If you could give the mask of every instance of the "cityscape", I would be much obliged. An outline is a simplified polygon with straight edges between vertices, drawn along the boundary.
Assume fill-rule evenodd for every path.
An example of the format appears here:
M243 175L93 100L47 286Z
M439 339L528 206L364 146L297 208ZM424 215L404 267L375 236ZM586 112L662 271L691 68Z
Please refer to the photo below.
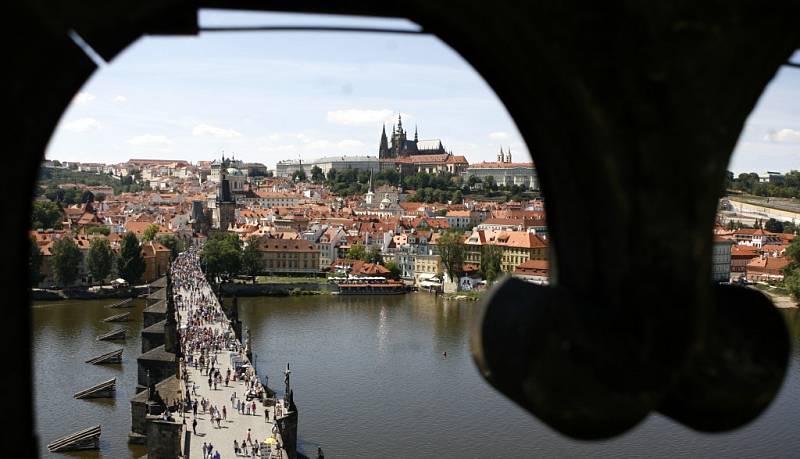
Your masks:
M299 459L399 457L778 457L794 448L800 377L798 353L789 349L787 370L762 369L761 338L747 340L737 326L752 327L728 292L756 295L779 322L767 335L779 342L785 324L790 342L800 341L800 130L797 91L800 72L779 71L742 128L719 193L708 196L707 240L681 241L680 219L701 207L681 208L658 221L655 189L631 185L661 167L674 171L661 157L613 179L616 196L565 166L556 180L543 166L568 150L544 151L527 140L492 87L449 45L409 21L374 18L310 18L299 26L367 27L368 33L276 33L269 49L235 34L205 35L207 49L185 39L143 38L112 63L100 63L97 75L75 94L51 136L37 175L27 236L36 445L43 457L224 458ZM636 364L661 375L660 360L677 365L674 374L723 379L731 375L697 356L716 347L760 397L750 406L720 389L720 398L760 418L717 430L697 427L652 401L678 391L673 404L700 396L671 379L663 391L637 391L638 380L605 387L616 375L601 374L598 356L619 374L637 377ZM682 250L707 262L678 268L702 273L694 283L628 272L638 254L626 253L627 239L654 226L653 252L665 258ZM618 390L655 406L616 433L599 421L586 438L562 428L583 416L596 421L589 406ZM681 317L684 298L714 299L713 307L697 303L690 334L665 318ZM556 206L554 180L574 185L587 208ZM205 26L241 27L238 15L205 11ZM628 203L641 221L592 221ZM692 350L674 360L666 335L695 339ZM661 186L680 200L683 182L665 179ZM592 289L565 289L565 270ZM548 405L554 399L572 408L538 412L528 404ZM590 404L574 387L602 387ZM592 170L599 177L624 170L609 166L620 157ZM484 314L499 302L506 311L504 322ZM296 17L262 16L291 29ZM384 26L403 31L401 38L373 31ZM480 360L494 351L500 371ZM631 131L632 144L656 143ZM703 339L717 332L731 343ZM571 310L575 291L584 303ZM566 233L564 221L582 222ZM717 394L716 382L702 387Z

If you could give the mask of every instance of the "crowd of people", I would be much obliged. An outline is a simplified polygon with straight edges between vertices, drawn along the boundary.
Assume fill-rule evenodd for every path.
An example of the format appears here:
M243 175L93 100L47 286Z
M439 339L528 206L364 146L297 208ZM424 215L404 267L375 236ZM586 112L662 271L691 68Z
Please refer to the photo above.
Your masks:
M199 255L195 249L190 249L177 257L171 268L175 305L185 322L181 328L180 339L186 366L190 366L206 379L209 391L221 390L221 386L229 387L238 382L244 387L244 400L239 399L234 391L231 396L231 409L241 415L257 415L257 400L264 400L266 390L259 380L253 368L247 362L245 350L239 342L231 325L218 305L200 268ZM202 414L208 413L212 426L217 429L223 428L222 423L228 420L229 409L224 405L220 406L203 396L198 396L198 385L193 380L190 384L188 373L184 371L185 396L184 410L193 413L192 430L196 436L198 411ZM246 436L241 442L233 440L233 451L236 456L255 457L262 455L262 447L248 428ZM209 442L203 442L203 459L221 459L221 452ZM264 408L265 422L269 422L269 408ZM272 431L274 439L278 428L273 424ZM219 354L225 357L220 361Z

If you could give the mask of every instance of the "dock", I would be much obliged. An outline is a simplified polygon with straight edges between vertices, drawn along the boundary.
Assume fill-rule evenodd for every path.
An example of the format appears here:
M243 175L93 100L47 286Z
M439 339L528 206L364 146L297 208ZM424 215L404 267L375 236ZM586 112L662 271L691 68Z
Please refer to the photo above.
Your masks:
M128 298L119 302L109 305L108 308L131 308L135 305L133 305L133 300L132 298Z
M101 434L101 426L97 425L60 438L47 445L49 452L63 452L81 450L99 449L99 438Z
M130 312L124 312L126 313L117 314L103 319L103 322L126 322L129 320Z
M106 353L102 354L85 361L86 363L95 364L105 364L120 363L122 354L124 349L119 349Z
M99 341L126 340L126 333L125 329L116 329L111 331L97 337L96 339Z
M113 378L76 393L72 396L76 399L99 398L112 398L116 390L116 378Z

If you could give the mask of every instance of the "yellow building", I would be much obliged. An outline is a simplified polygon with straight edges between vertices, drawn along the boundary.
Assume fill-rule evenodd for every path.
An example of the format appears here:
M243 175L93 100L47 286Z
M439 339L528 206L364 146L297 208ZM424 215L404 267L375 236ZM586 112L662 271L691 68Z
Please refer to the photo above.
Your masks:
M416 255L414 258L414 272L415 284L417 285L422 281L430 278L442 272L441 260L439 255Z
M505 272L512 272L517 266L530 260L548 260L548 243L539 236L525 231L475 230L465 239L465 263L471 263L480 266L482 246L489 244L498 246L502 248L501 261L501 269Z

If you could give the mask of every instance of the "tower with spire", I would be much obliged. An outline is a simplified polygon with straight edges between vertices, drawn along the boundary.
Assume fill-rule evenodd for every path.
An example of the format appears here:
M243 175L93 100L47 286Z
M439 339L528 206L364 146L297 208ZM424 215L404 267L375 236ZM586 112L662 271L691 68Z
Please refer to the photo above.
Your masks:
M420 141L417 127L416 125L413 140L408 139L408 132L403 128L402 119L402 115L398 114L397 124L392 126L391 138L387 136L385 126L383 126L379 148L379 159L399 158L417 155L446 154L446 150L439 139L425 140Z

